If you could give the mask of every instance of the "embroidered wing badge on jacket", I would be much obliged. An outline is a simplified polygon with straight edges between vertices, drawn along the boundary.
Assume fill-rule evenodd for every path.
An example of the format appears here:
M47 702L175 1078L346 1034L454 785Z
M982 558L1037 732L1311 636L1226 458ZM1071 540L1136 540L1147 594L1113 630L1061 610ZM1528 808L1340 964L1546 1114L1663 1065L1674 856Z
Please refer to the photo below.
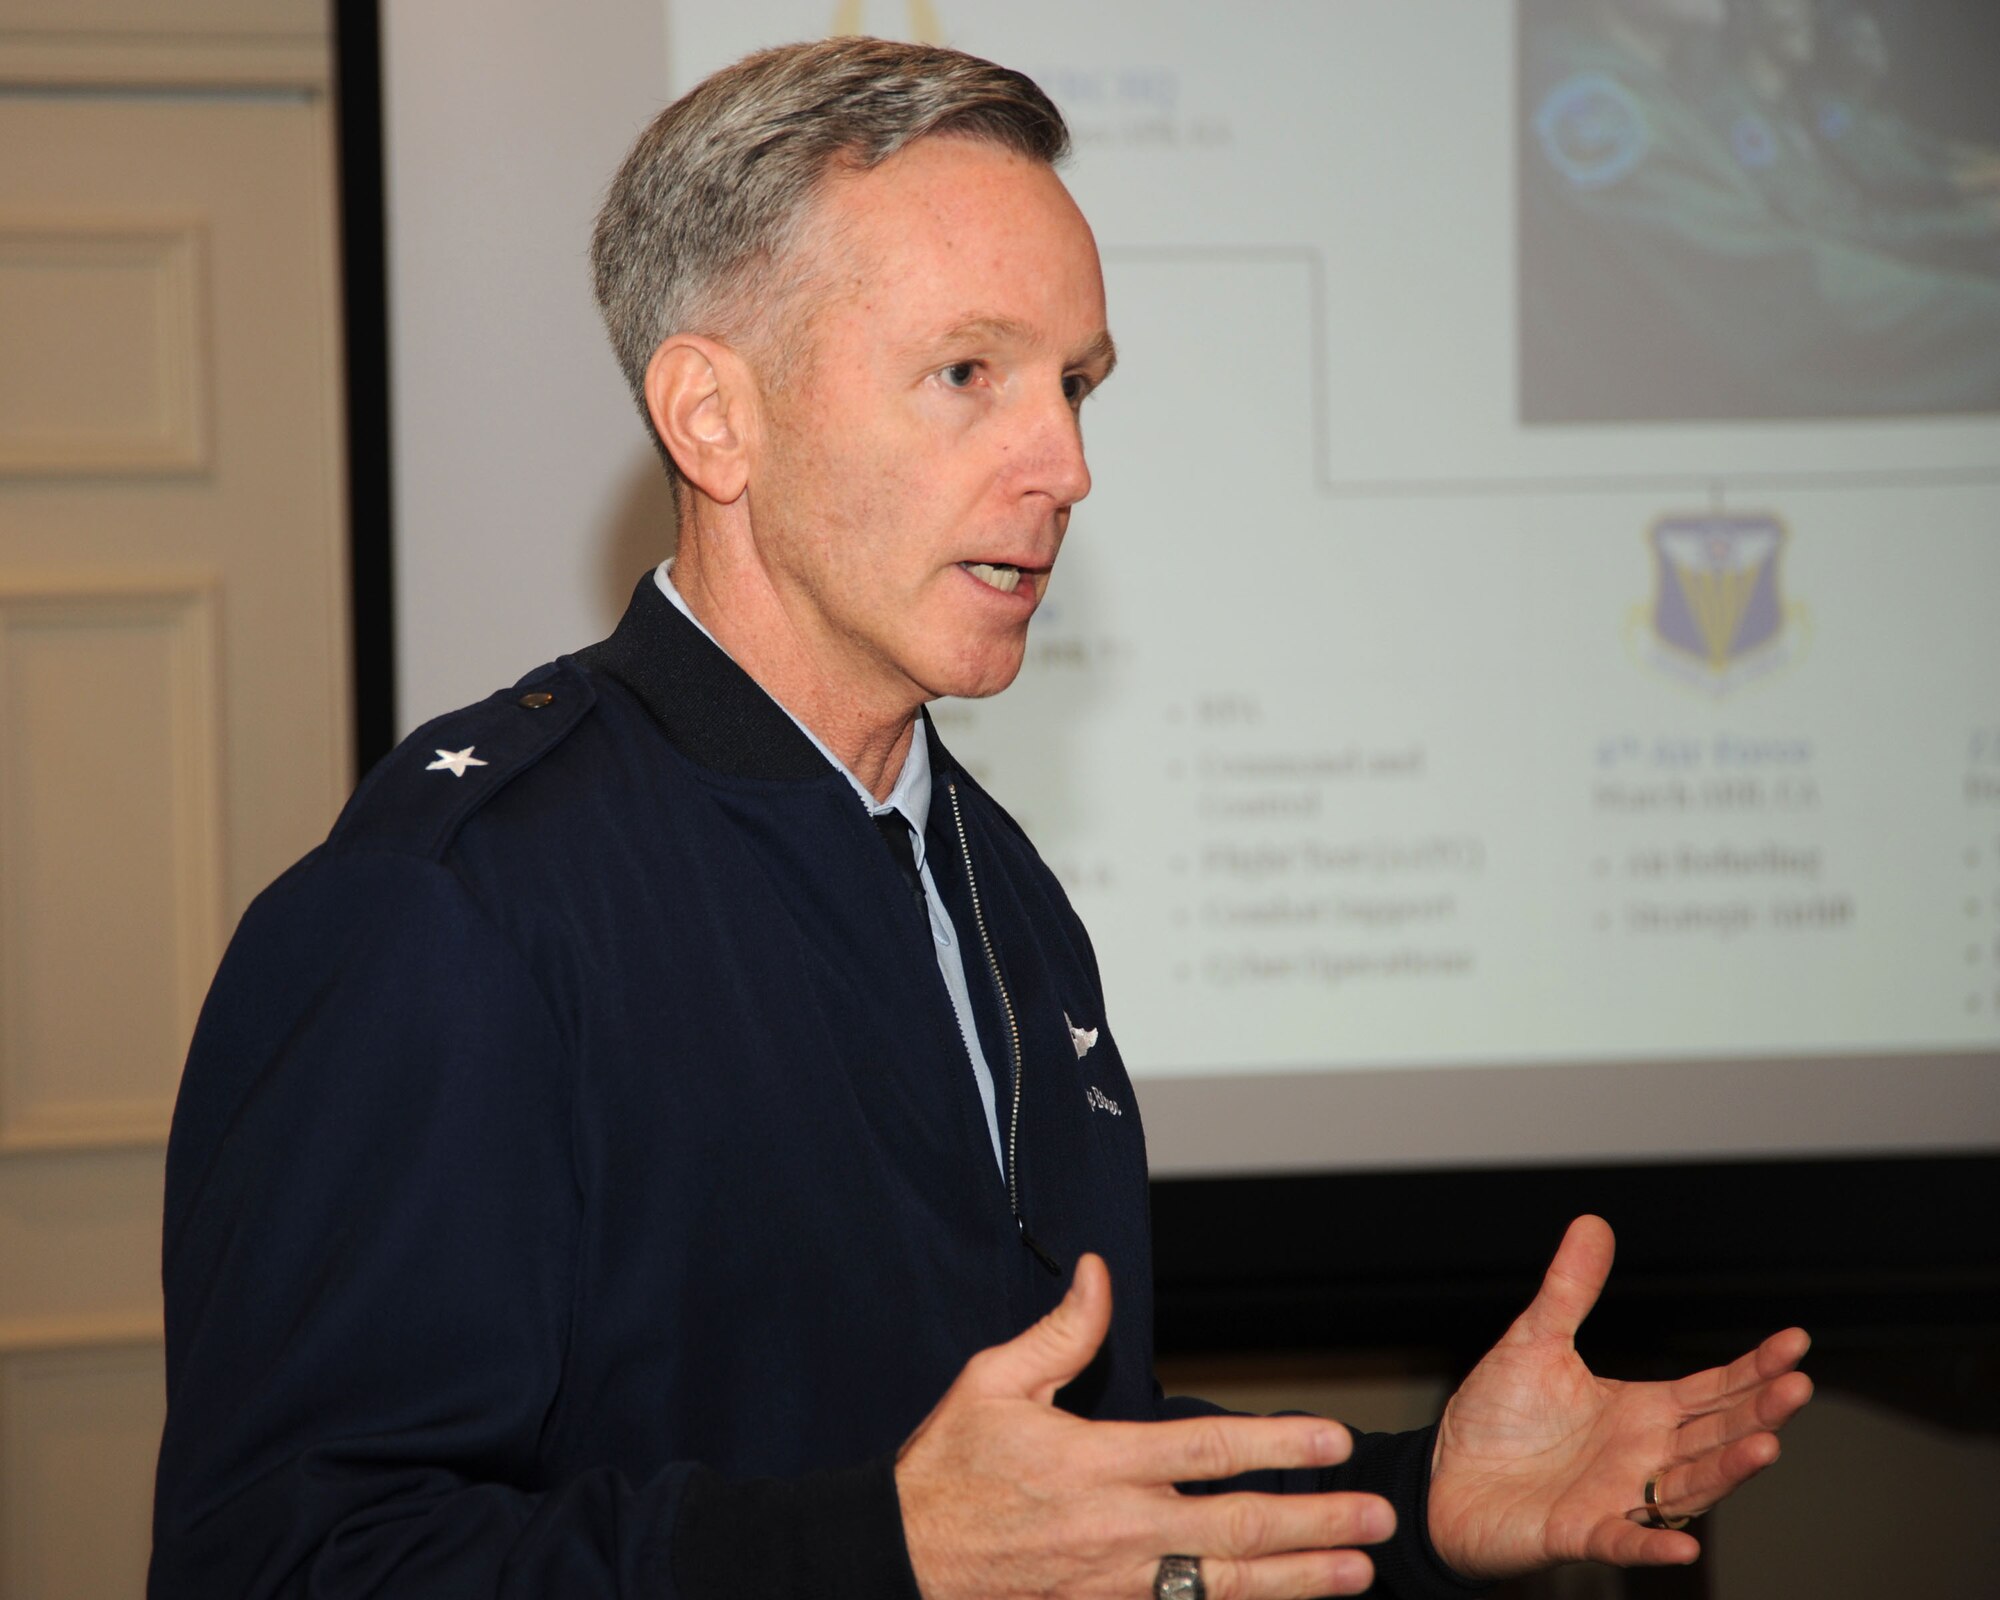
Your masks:
M1080 1059L1096 1045L1099 1035L1098 1029L1094 1028L1085 1029L1077 1027L1065 1012L1064 1017L1076 1057Z

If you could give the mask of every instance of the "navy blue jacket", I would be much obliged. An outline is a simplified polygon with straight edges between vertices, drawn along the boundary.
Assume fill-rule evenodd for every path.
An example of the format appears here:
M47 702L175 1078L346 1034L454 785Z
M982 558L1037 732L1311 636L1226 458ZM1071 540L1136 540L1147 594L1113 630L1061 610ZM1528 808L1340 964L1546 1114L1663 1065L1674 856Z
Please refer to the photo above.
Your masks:
M1020 829L935 742L929 858L962 937L1007 1136L1021 1050L1009 1200L956 1023L900 870L848 785L755 684L673 610L648 579L612 638L417 732L367 777L325 842L252 904L222 965L197 1030L169 1145L164 1251L169 1408L159 1473L150 1593L158 1600L227 1595L914 1595L891 1473L893 1453L977 1349L1007 1340L1054 1305L1080 1252L1100 1252L1112 1271L1116 1318L1099 1358L1061 1399L1084 1416L1136 1419L1185 1413L1153 1384L1145 1144L1084 929ZM1420 1533L1430 1433L1371 1439L1327 1481L1391 1493L1409 1531L1382 1566L1401 1593L1458 1593ZM982 923L1000 972L980 974ZM1099 1033L1079 1058L1068 1024Z

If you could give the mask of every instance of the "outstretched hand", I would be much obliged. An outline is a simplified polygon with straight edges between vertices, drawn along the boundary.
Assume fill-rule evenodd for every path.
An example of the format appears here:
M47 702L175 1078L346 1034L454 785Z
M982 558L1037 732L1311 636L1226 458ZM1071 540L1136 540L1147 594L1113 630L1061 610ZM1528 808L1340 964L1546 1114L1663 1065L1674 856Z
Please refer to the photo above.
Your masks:
M1811 1398L1811 1380L1795 1370L1810 1344L1802 1329L1784 1330L1729 1364L1666 1383L1622 1383L1593 1375L1575 1352L1574 1335L1604 1287L1612 1262L1614 1239L1604 1220L1586 1215L1572 1222L1534 1300L1452 1396L1440 1425L1428 1506L1431 1541L1450 1567L1469 1578L1496 1580L1570 1561L1591 1560L1623 1566L1685 1564L1698 1557L1700 1544L1689 1532L1650 1527L1635 1517L1647 1479L1657 1476L1659 1510L1668 1518L1703 1513L1779 1457L1777 1430Z
M1393 1532L1394 1512L1382 1498L1363 1493L1181 1495L1175 1483L1228 1477L1253 1469L1331 1465L1347 1458L1352 1443L1341 1425L1307 1417L1217 1417L1149 1423L1092 1422L1055 1408L1054 1395L1090 1362L1110 1325L1111 1281L1101 1258L1084 1255L1064 1301L1015 1339L975 1354L939 1403L898 1452L896 1482L911 1563L925 1600L996 1600L1016 1596L1134 1597L1151 1593L1162 1556L1196 1553L1209 1600L1275 1600L1360 1592L1372 1582L1372 1564L1354 1545L1376 1542Z

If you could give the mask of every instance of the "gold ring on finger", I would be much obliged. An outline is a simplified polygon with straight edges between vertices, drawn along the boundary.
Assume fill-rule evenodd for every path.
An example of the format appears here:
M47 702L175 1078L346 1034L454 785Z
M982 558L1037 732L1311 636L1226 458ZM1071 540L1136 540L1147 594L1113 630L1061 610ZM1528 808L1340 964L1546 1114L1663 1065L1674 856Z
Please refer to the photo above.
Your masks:
M1642 1519L1647 1526L1672 1530L1684 1529L1692 1519L1690 1515L1668 1516L1661 1510L1658 1497L1658 1487L1662 1474L1656 1474L1645 1481L1643 1493Z

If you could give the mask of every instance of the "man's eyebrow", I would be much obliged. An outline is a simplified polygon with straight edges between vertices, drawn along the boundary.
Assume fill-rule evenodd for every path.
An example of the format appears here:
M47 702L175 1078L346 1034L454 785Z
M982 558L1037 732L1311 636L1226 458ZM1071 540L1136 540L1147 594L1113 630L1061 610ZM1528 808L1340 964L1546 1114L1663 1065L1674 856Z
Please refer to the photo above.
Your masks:
M1095 364L1101 368L1097 378L1099 383L1109 378L1117 363L1117 353L1115 343L1108 330L1102 330L1085 347L1075 365Z
M1013 342L1033 342L1036 336L1030 327L1016 319L1002 316L971 318L942 331L931 342L941 346L978 341ZM1116 346L1109 331L1100 331L1066 363L1073 366L1102 366L1099 381L1109 376L1117 361Z

